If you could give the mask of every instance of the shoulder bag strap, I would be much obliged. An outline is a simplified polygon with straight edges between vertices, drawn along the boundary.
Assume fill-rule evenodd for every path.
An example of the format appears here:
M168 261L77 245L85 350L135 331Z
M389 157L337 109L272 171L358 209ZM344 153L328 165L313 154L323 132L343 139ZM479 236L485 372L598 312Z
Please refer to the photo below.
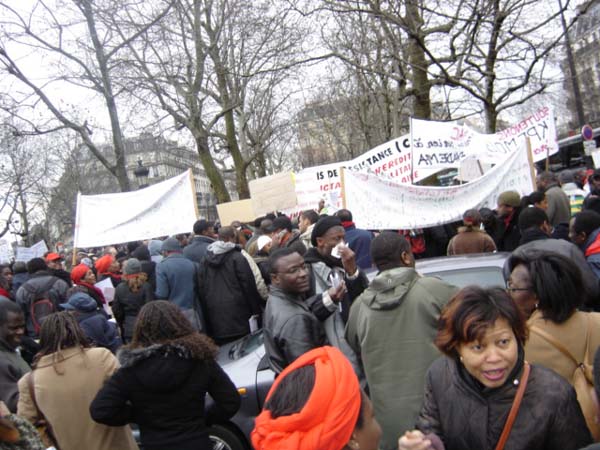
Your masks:
M521 404L527 384L530 371L530 363L524 362L523 372L520 379L518 388L509 413L499 440L494 450L503 450L505 444L508 439Z
M57 450L60 450L60 448L52 427L50 423L45 416L39 407L36 399L34 383L34 370L30 370L27 381L29 393L33 403L38 415L38 422L41 422L46 428L46 433L52 442L52 443Z
M581 366L581 361L578 361L568 349L559 341L547 332L535 326L530 327L530 331L536 333L551 344L573 362L577 366ZM587 350L588 345L587 341L589 341L589 323L588 325L586 335L586 347L585 351L587 354Z

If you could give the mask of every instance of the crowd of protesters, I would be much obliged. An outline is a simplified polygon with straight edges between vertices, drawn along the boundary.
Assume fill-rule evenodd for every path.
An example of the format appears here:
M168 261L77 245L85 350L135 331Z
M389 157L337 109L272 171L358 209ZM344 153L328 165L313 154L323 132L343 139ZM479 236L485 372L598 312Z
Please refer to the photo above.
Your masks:
M276 376L250 440L255 449L349 450L582 449L600 439L594 403L580 391L580 382L600 389L600 294L600 169L586 179L580 171L542 172L537 177L537 190L524 197L513 191L498 192L496 209L468 209L460 222L424 229L400 230L363 230L355 224L352 212L321 203L293 218L273 213L249 223L220 224L202 219L191 225L192 233L80 251L69 268L65 256L51 251L42 258L0 265L0 426L12 431L0 436L3 448L136 449L129 424L137 424L144 449L210 449L209 426L232 417L240 409L241 395L217 361L218 348L262 328L267 361ZM420 257L508 251L504 268L505 288L481 288L476 275L462 290L434 277L420 276L414 264Z

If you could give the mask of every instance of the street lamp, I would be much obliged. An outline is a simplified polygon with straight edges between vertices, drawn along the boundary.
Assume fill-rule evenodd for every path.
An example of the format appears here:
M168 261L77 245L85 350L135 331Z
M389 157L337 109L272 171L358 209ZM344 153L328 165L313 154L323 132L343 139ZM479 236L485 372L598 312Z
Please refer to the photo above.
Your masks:
M141 158L137 161L138 165L137 167L134 171L134 175L138 181L139 190L148 186L148 180L149 168L144 166L142 162Z

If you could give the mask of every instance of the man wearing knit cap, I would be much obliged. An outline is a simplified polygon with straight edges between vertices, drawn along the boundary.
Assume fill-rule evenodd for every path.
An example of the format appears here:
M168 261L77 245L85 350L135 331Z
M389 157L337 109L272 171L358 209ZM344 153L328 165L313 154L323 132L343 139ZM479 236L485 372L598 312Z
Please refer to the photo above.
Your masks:
M182 248L179 242L176 238L172 237L167 239L163 242L161 250L164 258L156 267L156 298L168 300L174 303L183 309L190 310L194 308L194 303L196 298L195 281L197 271L194 263L183 256L182 252Z
M521 237L518 225L518 220L521 209L520 204L521 199L519 193L515 191L505 191L498 196L497 203L497 213L499 220L499 224L496 236L493 236L499 251L506 251L510 252L517 248Z
M369 284L366 276L357 265L355 254L344 242L345 232L340 219L334 216L325 216L316 223L313 229L311 240L313 247L308 250L304 258L308 266L311 280L311 288L307 296L323 294L322 302L311 305L313 312L319 319L323 320L328 341L332 345L340 349L348 358L352 364L359 378L363 375L358 358L344 337L345 331L345 324L353 300L359 296ZM336 286L343 280L348 290L339 302L334 302L327 293L328 289Z

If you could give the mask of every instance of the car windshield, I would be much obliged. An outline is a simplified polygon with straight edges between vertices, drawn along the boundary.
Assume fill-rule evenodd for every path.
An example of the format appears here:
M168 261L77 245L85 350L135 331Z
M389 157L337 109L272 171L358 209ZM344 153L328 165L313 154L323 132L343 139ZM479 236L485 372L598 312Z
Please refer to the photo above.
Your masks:
M501 268L499 267L483 267L481 268L474 268L454 270L435 271L423 273L423 275L438 277L448 283L461 288L468 285L475 284L484 287L504 287L504 281Z
M235 342L229 349L228 354L230 360L236 360L241 358L254 351L260 347L263 343L263 333L261 329L245 337L239 341Z

